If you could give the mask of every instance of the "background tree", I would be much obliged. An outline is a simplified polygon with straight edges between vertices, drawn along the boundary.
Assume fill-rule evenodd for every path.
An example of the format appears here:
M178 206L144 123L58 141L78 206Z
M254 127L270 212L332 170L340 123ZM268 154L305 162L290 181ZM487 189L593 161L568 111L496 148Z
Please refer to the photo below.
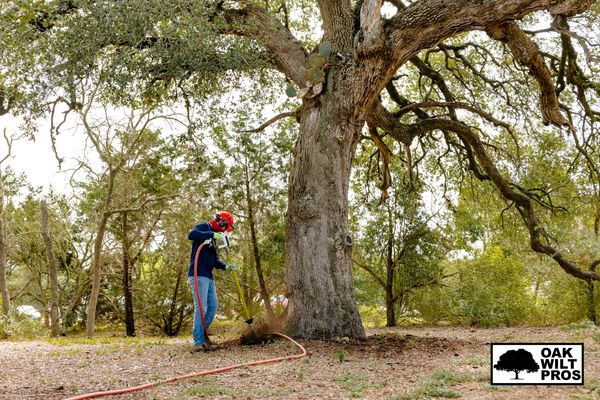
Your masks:
M42 223L41 221L42 232L42 236L44 243L49 266L48 271L51 292L50 301L50 313L51 335L53 337L57 337L60 333L59 306L58 272L58 262L55 255L54 250L53 238L50 232L48 218L49 220L49 213L47 204L45 201L41 201L40 205L41 209Z
M220 119L215 126L215 145L222 151L223 161L223 170L215 170L215 179L219 198L227 197L231 199L231 209L240 217L235 236L239 242L238 249L248 249L249 254L237 263L241 262L246 301L252 307L255 293L250 288L256 285L259 290L258 294L265 308L267 319L273 324L276 316L272 303L273 291L277 290L279 295L285 292L282 288L283 278L283 259L279 256L283 250L280 245L283 234L283 220L285 205L285 179L289 171L289 154L296 132L288 121L273 120L259 126L261 117L269 101L278 94L251 87L239 95L238 109L229 122ZM244 268L246 264L254 268L248 269ZM277 122L278 126L271 127Z
M426 210L421 199L427 186L421 179L412 175L412 171L406 171L405 166L398 158L390 159L392 148L397 155L400 146L387 145L375 131L373 135L374 145L367 141L363 144L361 155L355 160L358 165L353 184L356 197L352 211L352 219L357 239L355 244L353 263L368 273L383 290L387 326L396 326L396 310L405 310L409 302L409 297L415 290L440 283L444 277L442 261L449 243L440 228L436 226L439 210ZM392 188L382 188L389 183L391 178L403 182ZM368 290L364 297L372 297L372 292ZM382 162L375 162L378 157Z
M2 164L11 156L12 144L13 139L8 136L5 129L3 135L7 146L6 154L3 154L0 160L0 293L2 300L2 311L6 316L10 310L10 295L8 287L7 274L7 263L8 243L6 222L5 211L4 211L6 179Z

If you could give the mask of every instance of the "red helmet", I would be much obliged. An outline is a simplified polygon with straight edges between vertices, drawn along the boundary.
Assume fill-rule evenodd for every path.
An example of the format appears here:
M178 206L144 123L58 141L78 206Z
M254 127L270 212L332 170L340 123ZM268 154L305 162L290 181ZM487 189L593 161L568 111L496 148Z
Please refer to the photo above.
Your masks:
M233 228L234 222L234 218L232 214L228 212L220 212L215 215L215 220L214 218L215 225L219 227L220 232L231 232Z

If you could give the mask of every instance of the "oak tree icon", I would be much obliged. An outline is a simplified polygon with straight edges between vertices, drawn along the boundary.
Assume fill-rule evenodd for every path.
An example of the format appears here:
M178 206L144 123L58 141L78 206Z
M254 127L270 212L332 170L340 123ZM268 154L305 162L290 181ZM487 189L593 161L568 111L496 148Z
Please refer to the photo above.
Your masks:
M539 366L530 352L523 349L519 349L517 350L509 350L500 356L499 361L494 365L494 369L512 372L516 374L515 380L519 379L518 375L520 371L525 371L529 373L539 371Z

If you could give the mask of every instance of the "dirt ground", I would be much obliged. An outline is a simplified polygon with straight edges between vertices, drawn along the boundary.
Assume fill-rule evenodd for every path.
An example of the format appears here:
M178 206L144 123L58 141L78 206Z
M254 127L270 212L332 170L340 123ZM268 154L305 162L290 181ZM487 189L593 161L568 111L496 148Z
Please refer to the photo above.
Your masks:
M218 374L163 384L140 392L101 398L110 399L171 399L178 400L204 398L217 399L420 399L443 398L482 399L600 399L600 328L573 325L565 327L535 328L527 327L492 329L475 329L456 327L406 327L369 330L367 343L353 343L343 339L329 342L309 341L301 342L310 354L305 358L273 364L241 368ZM211 353L190 354L191 338L97 338L93 340L73 337L55 340L0 342L0 399L62 399L84 393L125 388L175 376L217 368L243 362L298 353L298 349L285 340L267 345L243 346L232 343L224 349ZM585 386L490 386L489 381L489 342L585 342ZM214 337L217 341L228 339L217 332Z

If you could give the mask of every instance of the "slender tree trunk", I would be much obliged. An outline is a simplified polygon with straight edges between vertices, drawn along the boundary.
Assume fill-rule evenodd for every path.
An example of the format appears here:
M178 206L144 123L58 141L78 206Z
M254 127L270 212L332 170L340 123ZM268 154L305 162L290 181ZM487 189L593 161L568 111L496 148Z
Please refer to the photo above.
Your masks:
M123 283L125 306L125 314L126 336L131 337L135 337L135 325L132 294L132 279L131 275L132 271L132 264L130 260L129 249L130 245L128 241L127 212L122 212L122 253L123 275Z
M267 312L268 321L272 324L275 320L275 315L270 300L269 292L268 292L262 269L261 261L256 232L256 223L254 213L253 203L251 195L250 178L247 165L245 167L245 190L248 216L248 220L250 227L251 238L255 267L259 282L260 293Z
M94 253L92 267L92 287L87 311L86 330L86 336L90 337L94 336L95 321L97 304L99 296L102 273L101 268L101 258L102 246L108 220L110 215L109 211L112 200L114 182L116 171L109 169L109 175L108 188L97 229L97 234L94 243Z
M0 291L2 302L2 311L5 315L9 313L11 306L10 296L8 287L7 276L7 257L8 249L7 236L6 219L4 213L4 204L2 182L0 181ZM0 173L0 180L2 177Z
M179 322L175 330L173 327L176 313L177 313L177 299L181 281L183 273L183 268L179 267L177 277L171 299L171 303L168 316L167 317L164 328L164 333L169 336L175 336L178 332L181 325L181 321L177 321Z
M54 252L53 243L49 228L48 207L46 202L42 200L41 204L42 226L42 235L46 250L49 268L49 277L51 293L50 300L50 314L51 336L56 337L60 335L59 306L59 299L58 276L57 267L58 263Z
M597 326L596 302L595 293L595 280L588 280L588 318ZM597 240L600 236L600 197L598 200L599 204L596 213L594 221L594 233ZM592 264L591 271L595 272L597 264Z
M349 337L363 339L365 335L354 296L351 270L352 241L348 226L348 194L351 166L363 121L354 116L353 107L345 105L344 94L339 92L337 100L329 97L334 95L325 93L315 101L307 100L302 110L300 136L295 148L288 193L288 209L286 215L286 281L290 297L287 332L300 338L314 338Z
M395 304L394 295L394 272L393 261L391 258L388 258L386 269L387 276L385 289L386 301L386 326L391 327L396 326ZM391 257L391 253L387 253L389 257ZM388 252L390 248L392 246L388 247Z
M395 308L394 306L395 304L393 293L393 287L388 285L386 288L386 327L395 327L397 323L396 321Z
M85 295L88 290L91 283L90 279L86 279L82 285L76 285L76 287L81 287L77 295L70 304L64 311L62 315L61 335L66 336L67 322L68 318L71 313L75 309L81 304Z
M393 257L394 238L393 233L393 223L391 211L388 207L388 222L386 254L386 285L385 289L386 293L386 326L391 327L396 326L396 322L394 292L394 279L395 265Z
M594 281L592 280L587 281L588 287L588 317L590 321L597 325L596 304L595 295L594 290L595 292L595 288Z

